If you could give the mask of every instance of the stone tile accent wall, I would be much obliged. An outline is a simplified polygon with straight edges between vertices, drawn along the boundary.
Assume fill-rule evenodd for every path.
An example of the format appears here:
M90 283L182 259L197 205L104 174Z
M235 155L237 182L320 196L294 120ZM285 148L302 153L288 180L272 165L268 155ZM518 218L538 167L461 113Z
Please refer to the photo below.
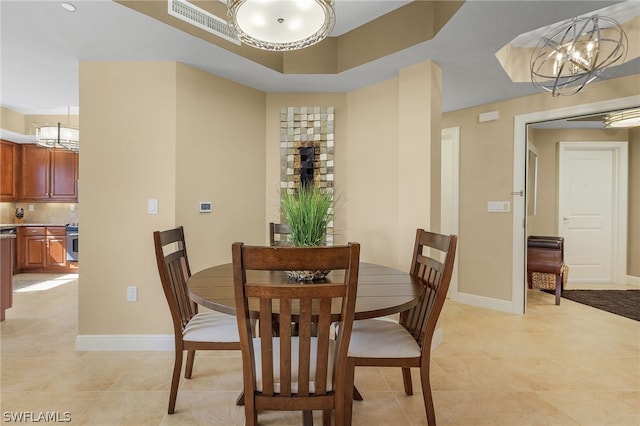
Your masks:
M313 148L313 185L320 188L325 188L327 192L333 194L334 188L334 107L305 106L301 107L281 107L280 120L280 186L281 190L293 191L301 186L302 175L307 174L303 167L308 168L310 161L301 161L301 148ZM333 221L331 221L327 229L327 245L333 245ZM333 215L333 205L330 211Z

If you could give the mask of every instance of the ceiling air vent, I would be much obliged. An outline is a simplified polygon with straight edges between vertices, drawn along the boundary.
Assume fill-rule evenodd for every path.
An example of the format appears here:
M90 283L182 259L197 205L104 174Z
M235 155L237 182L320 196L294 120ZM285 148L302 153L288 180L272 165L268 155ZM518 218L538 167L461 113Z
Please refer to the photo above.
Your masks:
M168 0L168 14L179 19L202 29L208 32L225 39L237 45L241 44L232 28L228 25L226 21L184 0Z

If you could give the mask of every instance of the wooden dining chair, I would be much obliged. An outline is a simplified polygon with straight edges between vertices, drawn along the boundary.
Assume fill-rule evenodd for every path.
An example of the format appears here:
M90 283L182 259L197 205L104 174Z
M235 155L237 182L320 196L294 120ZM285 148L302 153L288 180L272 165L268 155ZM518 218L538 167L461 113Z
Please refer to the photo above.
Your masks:
M409 310L401 313L399 322L380 319L359 320L354 322L347 363L347 379L353 379L355 366L402 367L405 394L413 395L410 367L420 367L420 375L428 425L436 425L435 412L431 392L429 371L432 339L441 310L445 301L453 270L457 239L455 235L448 236L417 229L410 271L411 278L417 280L424 286L424 292L416 306ZM346 395L345 410L345 418L350 419L354 395ZM443 253L444 260L440 261L439 253ZM355 389L350 383L349 389Z
M359 243L351 243L345 246L321 247L268 247L246 246L242 243L233 243L232 250L235 302L242 352L246 425L256 425L258 410L303 411L305 423L312 422L312 410L323 410L323 425L330 425L333 410L336 426L344 423L345 382L352 385L353 379L345 381L347 353L354 315L359 264ZM344 279L339 282L326 281L306 284L295 282L279 285L262 284L251 280L251 270L283 271L284 270L344 270ZM331 339L332 321L338 321L342 331L336 339ZM252 338L251 320L254 316L258 318L259 337ZM298 333L292 337L292 323L298 323ZM339 315L332 315L332 304L340 311ZM278 323L276 336L272 333L274 322Z
M174 413L183 358L183 352L187 350L187 360L185 368L185 379L191 379L196 350L240 350L240 345L235 316L214 312L208 312L198 313L197 305L189 299L186 283L191 274L187 254L183 226L161 232L156 230L153 234L157 264L161 282L171 313L174 331L175 351L175 357L168 409L169 414Z
M289 226L286 224L282 224L271 222L269 224L270 244L271 246L282 245L283 242L286 242L286 236L291 233Z

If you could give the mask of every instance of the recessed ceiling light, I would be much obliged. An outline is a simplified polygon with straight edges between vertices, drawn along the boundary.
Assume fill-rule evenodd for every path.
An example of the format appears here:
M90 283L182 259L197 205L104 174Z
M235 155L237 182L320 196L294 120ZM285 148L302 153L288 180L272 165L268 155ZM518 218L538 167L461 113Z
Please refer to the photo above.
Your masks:
M76 10L76 6L70 3L64 2L66 3L62 3L61 5L63 9L69 12L75 12Z

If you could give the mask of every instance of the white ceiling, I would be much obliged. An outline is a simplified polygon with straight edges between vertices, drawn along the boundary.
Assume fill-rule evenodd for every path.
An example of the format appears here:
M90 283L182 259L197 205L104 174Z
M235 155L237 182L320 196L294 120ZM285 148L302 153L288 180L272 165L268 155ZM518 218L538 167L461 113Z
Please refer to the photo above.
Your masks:
M444 112L527 95L537 92L531 83L512 83L494 56L501 47L523 33L621 2L617 1L493 1L469 0L434 39L337 75L283 75L109 0L69 0L78 7L74 14L61 9L61 1L0 0L1 32L0 105L23 114L66 114L69 105L75 113L79 105L78 69L80 61L179 61L266 92L346 92L394 77L400 68L431 59L443 69L443 108ZM338 35L405 4L406 0L336 0L336 27L332 35ZM616 77L640 72L640 59L619 67ZM640 0L629 0L633 7L640 7Z

